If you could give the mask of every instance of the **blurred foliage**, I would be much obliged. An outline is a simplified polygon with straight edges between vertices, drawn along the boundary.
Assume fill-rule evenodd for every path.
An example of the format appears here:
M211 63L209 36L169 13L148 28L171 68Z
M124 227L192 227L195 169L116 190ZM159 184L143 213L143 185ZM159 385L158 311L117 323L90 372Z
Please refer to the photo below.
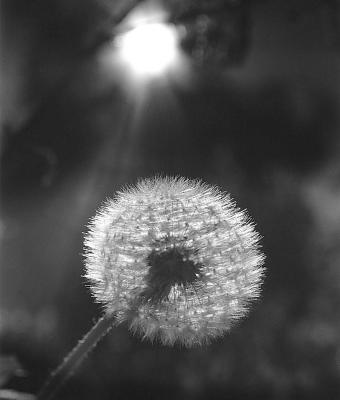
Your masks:
M6 2L6 27L5 106L12 109L2 118L11 128L4 133L1 172L2 241L1 246L0 332L3 382L10 389L33 394L52 369L90 327L101 311L92 301L82 278L82 241L86 223L100 203L121 186L157 172L185 175L221 185L253 216L262 235L268 270L262 300L229 335L210 346L191 350L152 345L132 336L124 325L114 330L99 346L66 387L60 398L68 399L113 398L184 399L223 398L299 399L340 398L339 258L340 254L339 125L338 58L329 42L328 10L336 10L337 1L225 2L232 11L216 15L194 11L191 18L181 18L191 36L187 50L204 63L227 62L217 56L224 42L236 63L218 73L203 69L182 80L170 79L166 82L149 85L147 94L134 93L133 99L119 86L119 76L100 63L102 46L109 36L92 41L99 31L109 32L114 11L108 13L109 2L78 1L20 2ZM180 2L172 3L181 7L188 3L197 8L220 2ZM15 376L13 360L17 360L27 376ZM223 15L230 22L223 27L218 22Z

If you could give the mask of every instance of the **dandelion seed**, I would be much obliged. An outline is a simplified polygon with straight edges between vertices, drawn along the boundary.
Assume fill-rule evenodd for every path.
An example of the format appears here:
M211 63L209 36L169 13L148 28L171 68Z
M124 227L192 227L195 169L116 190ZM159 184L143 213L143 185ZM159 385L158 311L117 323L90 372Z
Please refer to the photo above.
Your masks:
M251 301L259 297L264 270L263 264L264 258L258 247L259 236L246 213L237 208L229 195L212 186L182 178L154 178L142 180L136 185L118 193L115 198L107 201L90 223L89 231L85 239L86 253L86 275L95 299L104 305L106 314L116 313L119 321L127 321L131 330L151 340L159 339L163 344L171 345L176 342L188 347L209 342L213 338L220 336L230 329L234 322L246 314Z

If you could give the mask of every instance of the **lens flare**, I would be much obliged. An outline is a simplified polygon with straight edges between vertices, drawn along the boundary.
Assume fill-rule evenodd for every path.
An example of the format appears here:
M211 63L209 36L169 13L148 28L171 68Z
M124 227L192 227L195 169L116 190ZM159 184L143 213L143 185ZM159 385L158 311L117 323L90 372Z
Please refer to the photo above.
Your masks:
M137 27L130 31L119 36L117 40L117 45L119 49L121 59L128 65L135 74L142 75L156 76L162 74L175 64L178 55L177 36L176 29L172 25L161 23L149 23Z

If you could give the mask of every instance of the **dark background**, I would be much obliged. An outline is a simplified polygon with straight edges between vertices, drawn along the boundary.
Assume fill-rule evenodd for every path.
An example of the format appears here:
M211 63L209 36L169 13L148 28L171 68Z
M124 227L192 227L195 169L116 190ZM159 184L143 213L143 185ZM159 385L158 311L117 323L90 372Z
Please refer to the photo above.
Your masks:
M115 70L106 63L113 26L119 18L123 2L97 2L88 0L30 1L2 0L1 130L2 135L1 192L0 385L23 392L35 393L49 373L102 313L100 307L94 304L83 278L82 245L86 223L104 199L127 183L158 173L200 178L229 192L241 208L248 208L262 236L267 270L261 301L255 304L250 315L225 337L209 346L194 349L168 348L132 337L125 325L115 329L102 342L60 394L62 399L128 399L138 397L142 399L336 399L340 397L340 209L339 62L339 1L227 1L226 16L218 23L233 27L230 34L220 40L227 50L222 61L209 54L206 62L192 58L193 65L185 77L154 82L142 93L124 91Z

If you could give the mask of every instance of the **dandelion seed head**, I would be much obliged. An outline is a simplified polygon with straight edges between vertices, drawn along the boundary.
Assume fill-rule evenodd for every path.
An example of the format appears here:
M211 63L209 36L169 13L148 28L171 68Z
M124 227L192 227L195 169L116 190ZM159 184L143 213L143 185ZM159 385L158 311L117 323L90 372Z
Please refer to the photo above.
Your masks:
M212 186L184 178L157 178L140 180L136 186L126 188L104 204L90 223L88 232L85 238L85 249L86 277L90 283L91 290L96 300L104 306L107 313L116 313L119 321L127 321L132 330L153 341L157 339L164 344L172 345L176 342L188 347L198 344L209 343L213 338L221 336L233 326L234 322L246 314L250 303L259 297L264 270L264 257L259 248L259 236L246 213L237 208L229 195Z

